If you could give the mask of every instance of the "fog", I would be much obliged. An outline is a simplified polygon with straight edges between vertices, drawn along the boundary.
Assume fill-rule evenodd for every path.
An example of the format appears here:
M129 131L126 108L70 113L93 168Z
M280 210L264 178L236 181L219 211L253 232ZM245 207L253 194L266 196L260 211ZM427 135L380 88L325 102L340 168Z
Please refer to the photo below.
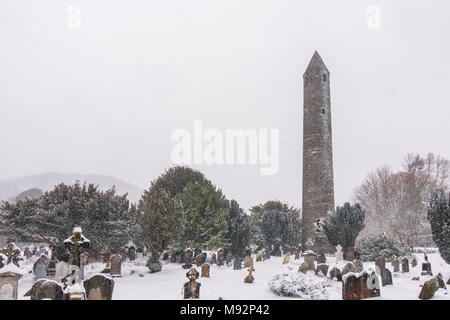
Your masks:
M259 166L250 164L192 165L204 173L230 198L234 198L245 208L267 200L278 199L300 207L302 171L303 74L314 51L318 50L330 72L336 205L351 200L353 189L362 182L367 173L383 165L398 166L406 154L432 152L450 158L449 102L450 70L450 2L446 0L350 1L178 0L164 1L58 0L44 1L0 0L0 180L51 171L111 175L144 188L167 167L171 166L172 133L180 127L192 131L196 120L202 121L204 128L227 129L279 129L280 142L279 171L273 175L261 175ZM379 29L368 25L372 13L365 11L373 4L379 8ZM73 8L79 8L79 29L70 27Z

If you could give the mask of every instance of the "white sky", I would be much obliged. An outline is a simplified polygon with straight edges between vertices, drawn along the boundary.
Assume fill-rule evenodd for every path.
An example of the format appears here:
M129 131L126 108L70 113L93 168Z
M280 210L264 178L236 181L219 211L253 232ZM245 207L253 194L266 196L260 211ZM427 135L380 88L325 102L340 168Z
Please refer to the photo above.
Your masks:
M386 164L397 166L408 152L434 152L450 159L449 101L450 75L450 0L346 1L180 0L162 1L51 0L46 1L0 0L0 180L49 171L91 173L112 175L145 188L162 170L170 165L171 133L178 128L193 129L193 120L202 120L205 128L280 128L280 172L273 176L261 176L258 166L196 165L231 198L236 198L244 208L273 198L301 206L303 73L315 49L319 51L331 74L332 117L336 205L350 200L352 192L369 171ZM81 9L81 30L71 30L66 27L67 7L73 4ZM378 5L381 10L381 30L371 30L366 25L368 5Z

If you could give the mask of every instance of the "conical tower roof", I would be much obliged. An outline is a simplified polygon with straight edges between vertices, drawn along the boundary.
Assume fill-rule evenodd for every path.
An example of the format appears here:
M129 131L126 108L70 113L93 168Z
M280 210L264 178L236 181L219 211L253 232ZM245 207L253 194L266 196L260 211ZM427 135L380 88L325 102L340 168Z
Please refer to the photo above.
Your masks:
M317 51L315 51L306 70L304 74L305 75L312 73L321 72L326 71L328 74L329 72L321 57Z

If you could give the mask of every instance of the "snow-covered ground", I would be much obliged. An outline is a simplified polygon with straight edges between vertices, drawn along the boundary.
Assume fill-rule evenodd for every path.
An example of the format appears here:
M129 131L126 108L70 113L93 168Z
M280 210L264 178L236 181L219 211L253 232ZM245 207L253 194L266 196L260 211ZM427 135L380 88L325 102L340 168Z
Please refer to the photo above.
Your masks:
M207 299L216 300L220 298L228 300L232 299L243 300L272 299L293 299L291 298L278 296L269 289L268 282L283 267L282 263L283 257L274 257L263 262L255 262L255 269L254 274L255 280L253 284L244 284L244 279L248 272L246 267L241 270L233 270L232 266L211 266L210 273L211 277L197 279L201 283L200 294L200 299ZM115 278L115 285L113 299L133 299L137 300L148 299L182 299L182 288L184 283L188 281L186 274L187 270L183 269L180 264L176 264L163 262L162 271L154 274L149 273L144 260L133 262L123 262L122 267L122 278ZM417 254L418 265L414 268L410 267L410 273L393 273L393 285L386 286L381 288L381 297L372 299L417 299L421 289L420 285L432 277L420 275L423 258L423 254ZM432 266L433 275L437 275L439 271L443 276L445 282L450 278L450 268L437 253L427 254ZM30 289L33 283L33 277L32 273L27 273L19 282L19 299L30 299L22 296ZM329 299L338 300L342 299L342 283L330 280ZM106 264L98 263L86 265L85 276L87 278L103 270ZM449 290L439 289L433 299L450 300ZM33 258L22 263L22 270L30 271L33 264ZM290 263L298 267L303 261L303 257L296 261L292 255ZM374 262L364 263L364 269L375 268ZM327 263L331 265L335 262L335 257L327 257ZM392 271L392 265L388 261L385 266ZM420 281L413 281L412 277L420 277Z

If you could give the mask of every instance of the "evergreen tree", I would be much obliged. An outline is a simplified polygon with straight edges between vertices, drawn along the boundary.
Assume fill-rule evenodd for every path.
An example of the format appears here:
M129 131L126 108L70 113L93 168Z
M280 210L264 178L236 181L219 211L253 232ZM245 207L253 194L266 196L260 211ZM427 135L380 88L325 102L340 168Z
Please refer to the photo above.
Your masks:
M179 246L183 248L190 247L194 249L212 249L220 247L225 247L229 244L227 240L228 232L228 204L220 189L218 191L213 185L203 185L196 183L189 183L182 193L178 197L181 207L181 213L183 217L183 231L178 242Z
M361 230L365 227L365 213L358 203L353 206L349 203L345 203L342 207L337 207L335 212L330 212L322 225L324 233L331 245L336 246L339 244L343 248L346 260L352 261L354 258L354 248L356 239Z
M449 201L446 196L444 190L438 189L432 193L430 201L428 207L428 212L427 217L430 223L432 232L433 240L439 248L440 253L442 257L446 262L450 264L450 205Z
M162 189L151 188L145 191L139 203L138 210L142 216L143 241L151 253L148 265L152 272L161 271L161 266L159 259L161 253L172 243L179 232L182 217L179 213L176 201L170 197L170 193Z
M240 207L236 200L231 200L229 203L228 231L228 237L231 244L230 251L235 256L241 255L248 246L250 241L250 219Z
M287 211L269 210L263 213L261 223L261 230L265 245L271 248L273 247L277 253L280 246L294 247L298 246L301 241L301 225L299 217L295 215L295 213Z
M96 186L77 183L73 185L60 184L39 198L22 200L15 203L3 202L0 208L1 213L2 233L13 240L27 242L47 242L53 249L58 259L66 259L63 241L71 235L73 227L78 226L82 227L84 235L91 240L90 252L117 252L128 240L128 214L129 204L126 194L122 196L116 195L114 188L106 191L99 191Z

